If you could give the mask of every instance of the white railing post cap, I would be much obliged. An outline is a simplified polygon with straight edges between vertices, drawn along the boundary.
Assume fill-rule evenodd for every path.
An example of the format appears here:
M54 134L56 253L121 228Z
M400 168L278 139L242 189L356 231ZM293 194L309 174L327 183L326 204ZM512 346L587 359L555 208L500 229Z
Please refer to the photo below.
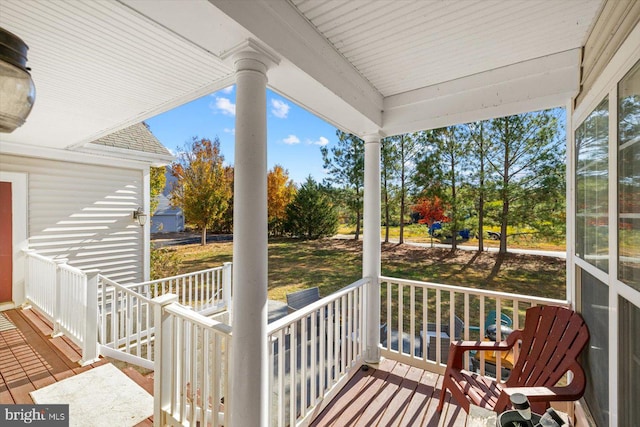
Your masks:
M150 301L152 301L157 304L162 306L170 304L178 301L178 295L170 293L166 294L164 294L154 298Z

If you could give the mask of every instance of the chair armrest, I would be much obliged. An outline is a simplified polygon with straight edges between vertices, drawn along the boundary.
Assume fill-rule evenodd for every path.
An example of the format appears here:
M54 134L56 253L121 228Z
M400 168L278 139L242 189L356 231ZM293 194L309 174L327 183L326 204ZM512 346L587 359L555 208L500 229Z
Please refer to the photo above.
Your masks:
M516 330L504 341L499 342L485 341L459 341L451 343L448 362L448 368L461 369L463 368L463 356L464 352L475 350L490 351L510 351L521 336L522 332L521 330Z
M520 393L525 394L531 403L561 401L574 401L579 399L583 396L586 384L584 371L578 362L573 362L569 369L573 374L573 378L571 382L565 386L559 386L545 387L541 386L527 387L506 387L502 389L502 392L496 404L496 411L502 411L506 409L510 406L510 396L515 393Z
M500 342L486 341L455 341L450 344L458 348L455 350L463 352L473 350L496 351L506 351L510 350L513 346L513 344L509 344L505 341Z

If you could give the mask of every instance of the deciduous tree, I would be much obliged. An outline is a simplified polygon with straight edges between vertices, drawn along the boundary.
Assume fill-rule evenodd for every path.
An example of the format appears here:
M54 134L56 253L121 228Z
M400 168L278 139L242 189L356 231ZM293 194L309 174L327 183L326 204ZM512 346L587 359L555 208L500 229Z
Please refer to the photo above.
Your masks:
M166 185L166 169L163 165L162 167L150 167L150 213L153 214L157 210L159 201L159 197Z
M417 203L412 206L412 211L418 214L418 223L427 225L430 230L435 222L439 221L444 222L449 220L445 213L446 212L446 208L442 201L437 195L432 198L420 198ZM431 244L433 248L433 234L430 233L431 237Z
M268 222L269 232L273 235L282 235L284 231L284 224L286 217L286 208L296 195L296 188L294 182L289 178L288 171L279 165L275 165L268 173L267 178L268 210Z
M206 138L200 139L194 137L178 155L178 159L171 165L171 172L177 179L177 183L172 190L171 197L172 204L183 209L186 220L198 226L202 233L201 245L206 244L206 233L208 228L221 219L228 207L232 192L230 176L224 165L224 158L220 151L220 143L217 137L212 141Z

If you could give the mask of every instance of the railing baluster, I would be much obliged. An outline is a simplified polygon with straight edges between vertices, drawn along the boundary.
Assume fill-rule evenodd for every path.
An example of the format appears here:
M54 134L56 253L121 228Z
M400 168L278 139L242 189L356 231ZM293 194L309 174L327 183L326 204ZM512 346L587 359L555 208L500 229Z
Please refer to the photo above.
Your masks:
M423 298L422 329L423 333L421 338L423 352L422 350L422 360L425 361L427 360L428 348L428 312L429 314L428 305L428 288L423 288Z
M480 299L480 315L479 319L480 327L480 335L479 340L482 341L485 336L486 325L485 324L485 296L481 294ZM480 363L480 371L481 375L485 375L485 352L481 350L478 354L481 356L479 357Z
M393 286L391 282L387 280L387 308L386 312L387 314L387 320L386 325L387 323L386 334L387 332L386 345L387 349L391 350L391 340L393 323L392 322L392 291L393 293L392 286Z
M309 340L307 338L307 322L310 317L306 316L300 320L300 327L301 331L300 336L300 349L301 355L299 380L300 378L300 412L302 417L306 416L307 398L307 349Z
M316 379L318 371L317 366L318 368L316 352L318 341L318 317L315 312L311 316L311 331L310 366L311 370L310 387L310 407L315 406L317 400Z
M416 322L415 315L415 287L411 285L409 289L410 297L410 353L412 357L416 355L415 346L415 320ZM399 336L399 343L401 338Z
M440 289L436 289L436 332L435 336L436 346L436 357L435 359L437 364L441 363L441 344L442 346L441 339L441 296Z
M280 329L277 334L278 352L278 405L277 403L278 413L277 417L278 421L278 426L284 426L285 420L285 359L286 355L285 350L285 336L284 329Z
M397 339L398 345L398 353L401 354L403 353L403 346L404 324L404 290L402 284L398 284L398 341Z
M290 359L290 368L289 372L290 376L289 408L290 422L290 426L292 427L296 425L297 411L296 400L296 381L297 375L295 375L297 369L296 365L297 341L297 321L291 324L289 331L290 341L289 357Z
M501 327L501 301L500 297L496 297L496 318L495 322L496 328L496 342L502 341ZM502 379L502 353L498 352L495 352L496 374L496 379L501 382Z

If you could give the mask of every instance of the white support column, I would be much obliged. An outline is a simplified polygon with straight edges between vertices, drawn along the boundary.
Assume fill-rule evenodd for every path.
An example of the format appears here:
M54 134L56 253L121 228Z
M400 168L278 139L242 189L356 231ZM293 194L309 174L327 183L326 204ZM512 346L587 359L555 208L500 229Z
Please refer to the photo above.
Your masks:
M576 270L574 257L576 244L575 239L575 179L575 152L573 122L573 99L569 99L566 105L565 116L566 148L566 299L571 302L572 308L576 310L575 291L576 281L575 276Z
M380 186L380 134L372 134L364 136L365 146L364 195L364 219L363 248L363 277L371 279L368 287L366 309L367 324L365 362L370 363L378 363L380 359L379 341L380 337L380 298L379 277L381 273L381 260L380 235L381 231L380 220L381 205Z
M233 330L230 413L232 426L268 426L268 392L267 311L267 243L267 158L266 97L267 69L278 60L250 39L230 54L236 73L236 125L234 179L233 298L232 326Z

